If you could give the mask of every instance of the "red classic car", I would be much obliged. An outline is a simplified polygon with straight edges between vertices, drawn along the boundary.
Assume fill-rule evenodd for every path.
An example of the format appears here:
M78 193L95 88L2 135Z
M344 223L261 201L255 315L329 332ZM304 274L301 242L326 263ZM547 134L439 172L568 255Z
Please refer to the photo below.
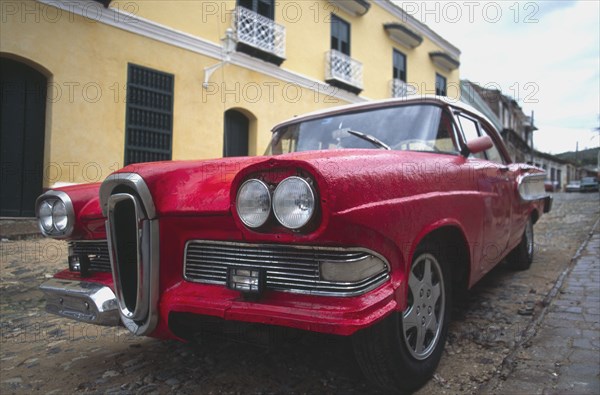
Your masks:
M36 202L40 230L45 236L69 240L68 267L42 285L49 312L90 323L125 326L136 335L184 339L206 320L225 320L282 326L353 337L356 356L367 378L387 390L413 390L428 381L440 360L447 334L453 291L471 286L504 259L518 270L530 267L534 251L533 225L552 204L544 189L545 172L537 167L512 163L499 135L485 117L470 107L438 97L389 100L342 107L298 117L276 126L265 156L134 164L113 173L102 183L59 188L44 193Z

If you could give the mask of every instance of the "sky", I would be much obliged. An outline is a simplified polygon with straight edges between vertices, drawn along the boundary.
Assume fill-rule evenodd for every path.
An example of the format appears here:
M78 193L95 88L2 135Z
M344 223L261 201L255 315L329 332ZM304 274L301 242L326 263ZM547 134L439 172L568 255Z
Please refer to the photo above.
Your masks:
M428 26L452 44L461 50L460 64L460 77L477 83L483 86L499 88L503 94L514 97L528 116L533 110L535 124L539 130L534 133L534 146L537 150L554 154L575 150L578 142L579 149L600 147L600 132L596 130L600 125L600 0L566 1L562 0L544 1L468 1L395 1L405 11Z

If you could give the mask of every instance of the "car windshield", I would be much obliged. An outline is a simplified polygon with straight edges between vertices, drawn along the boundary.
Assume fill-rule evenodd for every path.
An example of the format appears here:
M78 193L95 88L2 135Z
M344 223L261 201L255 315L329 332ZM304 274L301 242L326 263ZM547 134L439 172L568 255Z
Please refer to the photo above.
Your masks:
M274 155L302 151L353 148L385 149L457 153L450 116L438 106L418 104L420 105L407 105L336 114L325 117L287 125L275 131L265 154Z

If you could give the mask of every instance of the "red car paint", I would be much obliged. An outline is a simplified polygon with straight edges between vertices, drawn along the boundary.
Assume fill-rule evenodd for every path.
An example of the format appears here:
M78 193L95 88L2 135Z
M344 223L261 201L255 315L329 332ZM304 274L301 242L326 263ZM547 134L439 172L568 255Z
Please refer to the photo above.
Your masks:
M510 163L500 137L496 134L491 136L506 162L502 164L468 157L427 152L348 149L299 152L268 157L231 158L205 161L180 161L137 164L125 167L116 173L136 173L142 177L149 189L157 211L160 239L159 322L151 336L176 339L169 326L169 313L177 312L219 317L230 320L278 325L320 332L348 335L377 322L393 311L403 311L406 305L407 280L414 251L425 236L440 228L453 228L458 232L468 252L467 285L471 286L503 259L520 241L528 218L542 216L543 201L522 201L516 184L520 175L543 172L538 168ZM391 267L390 279L376 289L359 296L343 297L308 295L268 290L258 300L250 301L237 292L223 286L188 282L183 277L184 248L187 241L195 239L267 244L288 244L314 246L363 247L374 251L386 258ZM257 174L279 180L300 171L314 179L319 206L318 216L309 230L296 232L274 225L258 231L247 228L238 217L235 207L236 193L242 182ZM59 188L70 196L76 213L76 228L70 239L106 239L105 221L98 198L99 184ZM93 273L84 280L114 287L109 273ZM56 274L56 278L77 279L80 275L67 270Z

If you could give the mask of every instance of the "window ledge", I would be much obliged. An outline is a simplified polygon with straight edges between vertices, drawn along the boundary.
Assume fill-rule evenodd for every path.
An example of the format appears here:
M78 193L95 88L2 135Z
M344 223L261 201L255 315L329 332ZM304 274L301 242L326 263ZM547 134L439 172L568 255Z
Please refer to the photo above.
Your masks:
M357 16L362 16L366 14L369 10L371 5L368 0L330 0L330 2L336 6L352 15Z
M451 71L456 69L460 66L460 62L445 52L438 51L436 52L430 52L429 54L430 58L435 65L444 69L448 71Z
M390 38L400 44L410 48L415 48L419 46L423 41L423 37L408 28L402 24L398 23L388 23L384 24L384 28L388 34Z

